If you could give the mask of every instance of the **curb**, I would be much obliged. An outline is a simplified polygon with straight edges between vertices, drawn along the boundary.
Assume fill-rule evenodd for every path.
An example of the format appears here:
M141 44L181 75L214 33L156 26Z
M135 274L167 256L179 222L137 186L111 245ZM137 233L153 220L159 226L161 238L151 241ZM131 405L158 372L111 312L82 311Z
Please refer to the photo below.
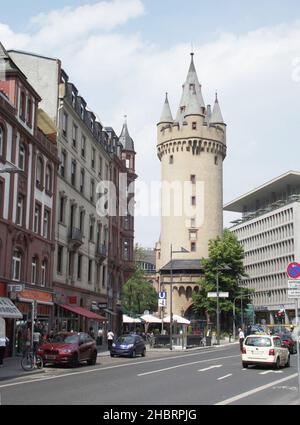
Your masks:
M35 375L36 374L45 373L45 371L43 368L42 370L38 370L25 372L25 371L18 374L14 375L1 376L0 378L0 382L14 379L21 377L21 378L25 376Z

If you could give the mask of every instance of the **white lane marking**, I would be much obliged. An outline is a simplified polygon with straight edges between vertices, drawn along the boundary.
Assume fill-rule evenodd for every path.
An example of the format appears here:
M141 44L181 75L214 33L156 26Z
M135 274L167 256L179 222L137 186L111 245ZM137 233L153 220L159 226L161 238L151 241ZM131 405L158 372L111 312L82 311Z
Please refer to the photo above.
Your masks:
M258 373L261 375L265 375L271 373L284 373L281 371L280 371L269 370L265 371Z
M215 358L211 359L201 360L193 362L183 364L170 367L152 371L139 374L136 376L143 376L151 374L158 373L173 369L181 367L189 366L195 364L213 361L226 359L227 358L240 357L240 355L232 355L234 356L230 356Z
M231 376L232 376L232 373L231 373L229 374L228 374L224 376L217 379L218 380L222 380Z
M238 395L222 401L214 404L217 405L227 405L239 400L243 398L245 398L256 393L264 390L282 382L284 382L288 380L293 379L298 376L298 372L289 376L272 382L256 388L252 390L242 393Z
M220 364L221 365L214 365L207 368L197 370L199 371L197 372L203 372L214 368L218 368L224 366Z
M22 381L15 382L13 383L0 385L0 388L15 386L25 384L45 381L53 379L57 379L71 376L103 371L112 369L136 365L156 362L160 362L164 360L169 360L200 355L204 354L215 353L215 349L211 351L205 351L183 355L179 355L160 358L148 360L134 362L121 364L112 366L102 367L86 370L58 375L47 377ZM218 350L218 352L223 351L229 350L225 348Z

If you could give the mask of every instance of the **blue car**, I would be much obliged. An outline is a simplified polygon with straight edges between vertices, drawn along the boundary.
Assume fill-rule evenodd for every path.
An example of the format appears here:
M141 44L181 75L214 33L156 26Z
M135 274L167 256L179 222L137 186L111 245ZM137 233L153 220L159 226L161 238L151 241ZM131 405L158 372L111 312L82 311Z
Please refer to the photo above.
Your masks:
M111 348L110 355L111 357L120 356L125 356L136 357L139 353L144 358L146 354L146 349L144 339L138 335L122 335L113 343Z

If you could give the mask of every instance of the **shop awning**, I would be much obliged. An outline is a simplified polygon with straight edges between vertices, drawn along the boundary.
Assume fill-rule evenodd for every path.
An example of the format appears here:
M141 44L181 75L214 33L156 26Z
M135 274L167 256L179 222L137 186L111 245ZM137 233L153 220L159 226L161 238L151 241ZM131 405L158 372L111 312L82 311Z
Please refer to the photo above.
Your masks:
M0 298L0 317L5 318L10 318L14 319L23 318L23 315L19 310L13 303L9 298L1 297Z
M81 316L85 317L89 319L103 322L108 320L104 317L91 311L84 308L83 307L73 306L58 304L58 306L66 310Z

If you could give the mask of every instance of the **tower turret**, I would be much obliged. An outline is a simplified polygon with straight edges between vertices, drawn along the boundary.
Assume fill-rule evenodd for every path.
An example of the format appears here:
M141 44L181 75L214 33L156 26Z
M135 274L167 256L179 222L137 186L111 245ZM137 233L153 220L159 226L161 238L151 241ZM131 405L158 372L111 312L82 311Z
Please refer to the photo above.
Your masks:
M168 93L166 93L165 101L163 107L163 109L161 115L160 120L158 124L166 124L170 123L171 124L173 123L173 119L169 103L168 98Z
M224 120L222 115L218 99L218 96L216 92L216 94L215 101L212 114L210 121L211 124L218 124L226 126L225 125Z

